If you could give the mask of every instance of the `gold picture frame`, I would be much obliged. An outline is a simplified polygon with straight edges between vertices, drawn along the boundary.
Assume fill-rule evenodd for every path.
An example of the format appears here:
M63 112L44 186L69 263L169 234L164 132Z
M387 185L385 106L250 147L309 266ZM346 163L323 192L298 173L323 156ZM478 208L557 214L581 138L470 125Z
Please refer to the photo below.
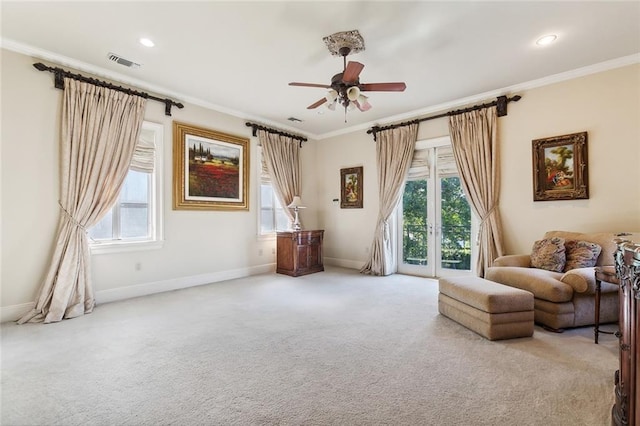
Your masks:
M173 126L173 210L249 210L249 139L224 133L217 131L174 121Z
M363 167L354 167L352 168L345 168L340 170L341 176L341 197L340 208L363 208Z
M533 156L533 191L534 201L589 199L588 182L587 131L565 135L533 140L532 144Z

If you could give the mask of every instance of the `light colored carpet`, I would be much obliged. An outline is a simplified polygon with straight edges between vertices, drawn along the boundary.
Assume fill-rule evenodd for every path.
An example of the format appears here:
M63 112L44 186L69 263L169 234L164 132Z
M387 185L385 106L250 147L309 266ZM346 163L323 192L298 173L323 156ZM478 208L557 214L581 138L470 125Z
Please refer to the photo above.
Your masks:
M101 305L91 315L55 324L2 324L2 425L516 425L607 425L614 400L613 376L618 364L615 337L602 335L600 344L595 346L590 326L555 335L536 326L533 338L490 342L437 313L437 281L408 276L370 277L349 269L329 268L324 272L298 278L269 274Z

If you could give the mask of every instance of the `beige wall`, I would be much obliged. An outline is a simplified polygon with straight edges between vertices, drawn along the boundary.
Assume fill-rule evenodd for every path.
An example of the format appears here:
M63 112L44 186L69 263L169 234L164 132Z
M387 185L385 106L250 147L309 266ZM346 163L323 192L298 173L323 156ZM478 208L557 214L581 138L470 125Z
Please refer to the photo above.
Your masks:
M634 65L521 92L522 101L509 104L509 116L499 119L499 140L502 157L501 211L505 230L505 245L509 253L528 252L534 240L550 229L585 231L640 231L640 117L640 65ZM51 74L39 72L32 67L33 58L2 49L1 100L2 104L0 154L1 194L0 267L2 320L27 309L46 271L58 218L58 140L61 91L54 88ZM250 138L250 128L244 125L245 120L192 105L173 110L173 117L165 117L163 104L149 102L145 119L164 125L164 247L158 250L98 255L92 257L94 285L99 301L190 285L273 269L275 241L257 239L257 182L256 163L250 166L250 212L227 212L173 211L171 207L172 181L172 119ZM325 262L357 268L367 260L378 211L378 194L374 143L371 136L362 131L305 144L302 150L303 184L302 196L307 208L301 214L305 228L325 228ZM590 200L532 202L531 140L581 131L588 131ZM364 166L364 209L341 209L333 199L340 199L340 168ZM420 124L419 140L448 135L446 118ZM251 138L251 160L256 158L256 138ZM141 270L136 272L135 263L141 263Z
M152 292L156 289L167 289L199 284L274 269L275 255L271 253L275 247L275 240L262 240L257 237L257 183L256 162L257 138L251 137L251 129L245 126L245 120L188 104L181 110L173 107L173 117L164 116L164 104L148 101L145 120L163 124L164 130L164 247L157 250L92 255L92 276L98 302ZM2 103L1 156L2 239L1 244L1 292L2 320L28 308L27 304L33 301L47 268L57 225L59 185L58 170L58 139L62 91L53 88L53 74L39 72L32 67L35 59L2 49L1 99ZM189 123L244 137L250 138L250 210L237 212L172 210L172 120ZM312 177L316 175L316 142L308 141L302 149L302 166L308 175L302 179L302 196L309 208L302 212L301 217L307 227L317 227L315 181ZM138 262L142 266L138 272L135 267Z
M501 208L506 238L506 247L509 252L528 252L534 240L550 229L585 231L640 231L640 160L640 65L633 65L523 92L523 98L518 104L510 105L509 117L501 120L499 128L503 160L501 169L502 173ZM531 172L532 156L531 140L566 134L587 131L588 135L589 200L581 200L532 202L533 177Z
M502 159L500 168L502 179L500 208L505 232L505 246L507 253L527 253L531 246L545 231L553 229L580 231L640 231L640 114L640 65L633 65L521 92L522 98L518 103L510 103L507 117L499 118L499 143ZM319 185L321 204L319 214L320 225L326 229L328 245L325 254L338 264L360 266L365 262L372 237L378 205L375 153L375 142L364 130L350 134L319 141L320 172ZM590 198L585 200L533 202L532 187L532 139L588 131L588 143ZM345 210L331 203L331 198L339 198L339 168L364 165L364 208L360 210ZM443 118L420 123L418 140L448 135L447 120Z

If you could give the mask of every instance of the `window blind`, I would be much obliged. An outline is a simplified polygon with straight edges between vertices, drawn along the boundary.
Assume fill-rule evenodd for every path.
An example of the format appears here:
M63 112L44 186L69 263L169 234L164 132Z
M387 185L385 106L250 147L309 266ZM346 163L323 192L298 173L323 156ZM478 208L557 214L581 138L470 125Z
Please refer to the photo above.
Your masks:
M434 165L436 169L435 171L438 177L450 177L458 174L451 145L444 145L433 148L417 148L414 152L411 166L408 173L407 180L413 180L428 179L430 176L434 155L436 160Z
M154 141L155 134L152 130L146 129L141 129L138 141L135 147L133 157L131 162L130 169L135 171L147 173L153 173L155 161L155 139Z

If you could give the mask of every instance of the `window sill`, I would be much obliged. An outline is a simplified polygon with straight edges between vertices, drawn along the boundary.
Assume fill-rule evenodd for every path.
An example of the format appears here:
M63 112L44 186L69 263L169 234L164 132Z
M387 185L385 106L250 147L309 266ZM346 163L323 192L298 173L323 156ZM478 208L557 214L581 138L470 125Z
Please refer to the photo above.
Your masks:
M164 241L145 241L143 242L116 242L94 243L90 243L90 251L92 255L109 254L114 253L138 251L153 250L160 249L163 247Z
M264 234L258 234L256 238L259 241L267 241L276 240L276 232L272 232L274 233Z

